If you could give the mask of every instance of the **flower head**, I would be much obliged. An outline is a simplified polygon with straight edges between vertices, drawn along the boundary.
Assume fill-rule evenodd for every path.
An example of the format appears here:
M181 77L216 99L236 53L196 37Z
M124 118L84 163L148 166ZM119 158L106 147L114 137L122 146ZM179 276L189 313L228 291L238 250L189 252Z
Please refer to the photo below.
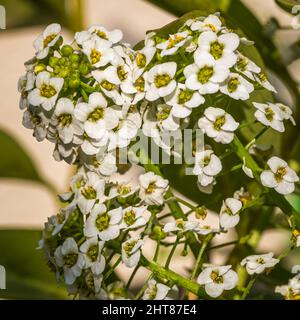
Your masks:
M251 275L263 273L266 269L274 267L279 261L278 259L274 258L273 257L274 254L272 252L270 253L259 255L252 255L245 258L241 261L241 265L246 267L247 272Z

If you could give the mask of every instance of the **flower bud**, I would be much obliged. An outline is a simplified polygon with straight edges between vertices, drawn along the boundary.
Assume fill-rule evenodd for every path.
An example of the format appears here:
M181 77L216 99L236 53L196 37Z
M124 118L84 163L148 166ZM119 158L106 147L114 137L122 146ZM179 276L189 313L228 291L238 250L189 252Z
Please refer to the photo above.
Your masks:
M61 49L61 51L62 55L66 57L70 56L73 52L73 48L69 45L64 45Z

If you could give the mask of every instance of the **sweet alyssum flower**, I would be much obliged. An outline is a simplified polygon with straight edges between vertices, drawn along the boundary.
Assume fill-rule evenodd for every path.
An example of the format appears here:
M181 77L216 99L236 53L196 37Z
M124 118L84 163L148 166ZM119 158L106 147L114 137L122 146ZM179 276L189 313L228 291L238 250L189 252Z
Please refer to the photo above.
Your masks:
M241 265L246 267L247 272L251 275L263 273L266 269L274 267L279 261L278 259L272 257L274 255L271 251L270 253L259 255L252 255L245 258L241 261Z
M268 80L266 74L262 72L261 72L257 74L254 74L255 81L256 81L264 88L272 92L277 93L277 91Z
M209 53L215 59L216 63L228 68L232 67L236 63L237 57L234 51L238 48L239 44L239 37L234 33L228 33L222 34L218 36L215 32L211 31L205 31L200 34L198 40L198 45L201 51Z
M252 80L255 80L253 74L257 74L261 72L261 68L256 65L255 63L245 56L239 53L237 58L237 62L235 66L235 69L247 77Z
M193 169L193 174L197 175L199 184L205 187L213 183L214 180L216 175L220 173L222 169L222 165L220 159L214 154L213 150L208 149L200 152L196 153L195 158L195 165Z
M76 198L77 204L79 208L83 214L87 214L89 213L96 202L96 201L101 203L104 202L105 198L104 192L105 188L105 181L99 177L96 173L92 172L88 172L86 176L87 176L87 178L83 186L80 186L80 187L76 193Z
M83 268L91 268L92 273L97 276L101 274L104 271L105 267L105 259L103 255L102 256L102 251L104 244L104 242L98 240L97 236L96 236L86 240L80 247L80 252L84 255L85 263L85 267Z
M198 48L194 53L194 64L188 65L184 70L184 75L186 78L185 84L188 89L193 90L198 90L200 94L209 94L216 93L219 89L219 85L229 76L229 71L226 67L221 64L217 64L213 57L209 53L205 52Z
M254 178L253 172L252 169L251 169L248 167L247 166L245 157L243 157L243 162L242 169L245 174L250 178Z
M86 157L82 156L82 160L84 161L84 166L89 170L97 173L98 175L103 176L110 176L117 171L116 158L114 154L110 152L106 152L106 147L102 147L98 153L94 156L90 157L90 156Z
M161 177L157 175L152 172L148 172L144 174L139 176L139 181L140 187L139 196L146 204L153 205L162 205L164 201L164 196L167 190L169 185L168 180L164 179Z
M20 77L18 81L18 90L21 94L19 104L20 109L22 110L28 107L29 106L28 101L28 93L34 88L35 80L35 73L32 71L28 71L26 74L26 75Z
M67 98L60 98L57 102L55 109L54 114L51 120L51 126L56 127L59 137L65 145L71 142L72 142L74 134L76 131L76 121L77 121L74 116L74 106L73 101Z
M186 31L182 31L184 32L179 32L175 34L170 35L168 39L168 40L159 43L156 47L161 50L162 50L160 54L162 57L172 55L176 53L179 48L186 44L186 42L192 37L190 37L188 32Z
M89 137L96 139L102 139L102 145L105 145L108 139L108 135L110 130L114 129L118 124L118 117L115 111L110 107L108 107L107 101L100 92L94 92L89 97L88 103L82 102L78 103L75 108L74 113L76 118L80 121L84 123L84 130Z
M174 79L175 73L176 75L177 66L175 62L166 62L155 66L150 69L147 75L147 80L149 84L149 88L146 93L146 99L150 101L154 101L161 97L164 97L170 94L175 90L176 86L176 82Z
M122 260L125 265L129 268L135 267L138 263L140 259L141 253L141 248L144 243L144 241L138 238L132 238L122 243Z
M188 117L191 113L193 109L204 103L205 101L204 97L199 94L199 92L188 89L186 87L184 84L178 83L178 85L176 89L173 93L168 96L164 97L165 103L173 107L171 109L171 114L175 117L180 118L184 118Z
M237 285L238 279L237 273L231 269L231 265L227 265L225 266L209 266L205 268L200 274L197 280L198 283L205 286L205 290L208 295L212 297L217 297L222 294L224 290L231 290Z
M164 284L160 283L153 279L152 279L148 281L148 286L144 293L144 294L142 298L144 300L164 300L168 294L171 288Z
M294 126L296 123L292 115L293 115L293 112L290 107L287 106L281 103L275 103L276 106L280 109L282 118L285 120L290 120Z
M146 66L150 63L156 52L156 48L152 46L145 46L144 48L136 52L133 56L133 73L135 80L139 78L143 72Z
M54 254L56 263L58 267L62 267L64 272L64 277L66 284L71 285L76 279L76 278L80 276L85 264L85 260L82 254L79 252L78 247L76 241L70 237L65 240L63 244L57 248Z
M296 274L293 278L289 279L288 284L286 285L280 286L276 286L275 291L277 293L281 293L279 294L283 295L286 300L300 300L300 265L295 265L291 270L293 274Z
M209 225L201 225L201 224L198 220L194 220L190 219L188 220L178 219L173 222L169 222L164 225L163 231L167 233L184 233L190 231L194 232L201 235L205 235L210 233L214 231L213 230Z
M211 31L216 32L220 31L222 27L222 23L218 16L215 14L210 14L209 16L204 18L205 19L199 20L199 19L191 24L191 30L196 31Z
M234 227L238 224L240 219L239 212L240 211L242 207L242 203L241 201L234 198L228 198L223 201L223 202L220 213L220 226L225 229L229 229Z
M145 226L149 219L151 214L147 209L147 206L142 206L136 207L130 206L124 209L123 210L123 217L122 222L120 225L120 229L126 230L130 230L138 228Z
M64 78L51 77L50 73L46 71L41 71L37 76L35 82L36 88L29 92L28 96L28 100L31 105L36 106L40 106L47 111L50 111L54 106L56 102L58 95L62 88L64 82Z
M200 118L198 122L199 128L203 130L206 135L212 138L217 142L225 144L229 143L233 140L234 136L234 131L239 127L239 123L234 120L233 117L222 109L218 108L209 107L204 110L204 117Z
M38 36L35 40L33 44L36 51L36 55L37 59L43 59L48 56L49 52L49 49L55 45L60 37L61 27L59 24L55 23L48 25L41 35Z
M275 130L279 132L284 132L285 128L283 122L282 112L281 111L276 104L269 103L267 104L260 103L254 102L253 104L254 106L257 110L254 115L258 121L267 126L269 126Z
M283 194L289 194L293 192L295 188L295 182L299 182L299 178L295 172L295 171L290 168L286 162L278 157L274 156L268 160L267 163L270 169L271 170L266 170L261 173L260 177L262 185L269 188L274 188L278 193Z
M96 204L91 211L90 215L86 221L84 228L84 234L88 237L93 237L98 236L102 241L108 241L114 239L118 237L120 233L120 224L122 217L122 208L120 207L107 211L106 205L102 204Z
M110 45L118 43L121 39L122 39L123 35L121 30L117 29L110 31L105 28L105 27L98 25L93 25L86 31L77 32L74 37L78 45L83 45L84 42L93 38L96 37L100 39L105 40L110 43Z
M248 81L243 77L236 73L230 73L229 77L226 80L220 87L220 91L225 94L234 99L239 100L245 100L249 99L249 94L254 90L254 86Z

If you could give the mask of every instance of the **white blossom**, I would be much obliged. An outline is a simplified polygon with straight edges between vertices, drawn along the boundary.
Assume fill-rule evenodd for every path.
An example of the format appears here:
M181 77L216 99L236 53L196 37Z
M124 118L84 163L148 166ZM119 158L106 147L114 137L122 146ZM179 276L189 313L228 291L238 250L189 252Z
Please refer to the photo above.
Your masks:
M254 79L264 88L272 92L277 93L277 91L274 87L268 80L266 75L262 72L259 73L254 75Z
M165 284L159 283L156 280L152 279L148 281L148 286L144 293L143 297L141 298L144 300L164 300L170 290L170 287L166 286Z
M33 44L36 51L36 55L37 59L44 59L49 53L49 49L55 45L59 38L60 37L61 27L59 24L55 23L48 25L41 35L40 35L35 39L34 44Z
M274 156L268 160L267 163L270 169L271 170L266 170L262 172L260 176L261 182L264 186L269 188L273 188L279 193L284 195L289 194L293 192L295 188L295 182L300 181L295 171L290 168L286 162L278 157Z
M66 284L70 285L73 284L77 277L79 277L81 274L85 264L84 256L78 251L78 247L76 241L70 237L65 240L63 244L56 249L54 255L56 264L60 267L62 267L64 271L64 277Z
M97 236L104 241L108 241L114 239L118 237L120 233L120 224L122 217L122 208L120 207L107 211L106 205L102 204L96 204L91 211L90 215L86 221L84 228L84 232L85 236L89 237L93 237Z
M278 259L272 257L274 255L271 251L270 253L259 255L252 255L245 258L241 261L241 265L246 267L247 272L251 275L263 273L266 269L274 267L279 261Z
M141 248L144 243L144 241L138 238L130 238L130 239L122 243L122 255L121 253L123 263L129 268L135 267L138 263L140 259L141 253Z
M238 280L238 276L236 272L231 269L231 265L224 266L209 266L205 268L200 274L197 280L198 283L205 286L205 290L208 295L215 298L222 294L224 290L230 290L234 288L237 284Z
M139 196L146 204L153 205L162 205L164 201L164 196L167 190L169 185L168 180L164 179L161 177L157 175L152 172L148 172L139 176L139 181L140 187Z
M228 78L220 87L220 91L225 94L234 99L239 100L245 100L249 99L250 95L250 93L254 90L254 86L242 76L236 73L230 73L229 77Z
M184 32L180 32L173 34L169 35L169 38L165 41L161 42L155 46L162 51L160 53L162 57L172 55L176 53L178 49L187 43L187 41L191 39L191 37L187 31L182 31Z
M37 75L35 85L36 83L36 88L29 92L28 96L28 100L31 105L36 106L42 105L40 106L47 111L50 111L54 106L56 102L58 95L62 88L64 82L64 78L51 77L50 73L46 71L42 71Z
M222 24L222 23L218 16L214 14L210 14L210 15L202 20L198 20L192 23L191 26L191 30L196 31L210 31L217 32L221 30Z
M19 106L21 110L26 108L29 106L28 99L28 93L34 88L35 80L35 75L33 71L28 71L25 75L19 78L18 83L18 90L21 94L19 104Z
M226 229L234 228L239 222L240 218L239 213L242 207L242 203L241 201L234 198L228 198L223 201L223 202L220 213L220 226L225 229L228 230Z
M147 210L147 206L140 206L138 207L130 206L124 209L122 214L123 216L122 222L120 225L120 229L129 230L130 230L142 227L146 225L151 215L151 213Z
M156 65L150 69L147 75L147 80L150 86L146 93L146 99L150 101L154 101L161 97L164 97L172 93L176 88L176 82L174 78L177 68L176 62L167 62L160 64Z
M255 80L253 73L254 74L258 74L261 72L261 68L256 65L255 63L245 56L239 53L238 55L237 62L235 66L236 70L241 73L247 77L251 80Z
M225 144L229 143L233 140L234 136L234 131L239 127L239 123L234 120L233 117L222 109L218 108L208 107L204 112L204 117L200 118L198 122L199 128L203 130L206 135L212 138L217 142Z

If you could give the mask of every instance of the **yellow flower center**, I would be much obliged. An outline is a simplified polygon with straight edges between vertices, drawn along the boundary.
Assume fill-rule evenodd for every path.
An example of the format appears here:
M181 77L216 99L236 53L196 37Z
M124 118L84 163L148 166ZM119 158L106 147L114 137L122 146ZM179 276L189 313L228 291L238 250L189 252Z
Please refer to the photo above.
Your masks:
M141 53L137 53L135 60L138 67L140 68L144 68L146 64L146 57L145 55Z
M222 57L224 46L224 44L218 42L218 41L214 41L216 42L211 43L210 48L210 53L214 58L216 60L220 59Z
M215 121L213 125L215 130L220 131L223 125L225 124L226 120L225 116L222 116L218 117Z
M59 125L60 123L63 127L68 126L72 123L72 115L70 114L64 113L66 114L63 114L59 115L57 119L58 119Z
M154 82L156 87L159 88L167 86L171 81L171 79L170 75L166 74L161 74L163 75L156 75Z
M48 46L48 44L54 40L57 35L55 34L50 34L52 35L48 35L43 41L43 44L44 48Z
M53 97L56 93L56 91L54 87L50 85L44 83L44 84L41 85L40 90L40 95L44 97L49 98Z
M99 214L95 222L96 227L99 231L103 231L107 229L109 226L110 220L110 216L106 213L101 213L103 214Z
M210 276L213 281L214 282L218 284L223 283L224 281L223 276L221 276L219 275L219 271L217 270L213 271L212 271Z
M199 70L198 75L198 81L202 84L203 84L207 83L214 73L213 67L205 66Z
M231 78L228 83L227 87L229 92L232 93L237 90L238 87L240 83L238 78L236 76L235 78Z
M93 49L92 48L90 55L90 57L92 64L95 64L100 61L102 55L101 52L97 51L99 50Z
M96 107L88 116L87 120L93 122L95 122L103 118L104 116L104 108L100 107Z

